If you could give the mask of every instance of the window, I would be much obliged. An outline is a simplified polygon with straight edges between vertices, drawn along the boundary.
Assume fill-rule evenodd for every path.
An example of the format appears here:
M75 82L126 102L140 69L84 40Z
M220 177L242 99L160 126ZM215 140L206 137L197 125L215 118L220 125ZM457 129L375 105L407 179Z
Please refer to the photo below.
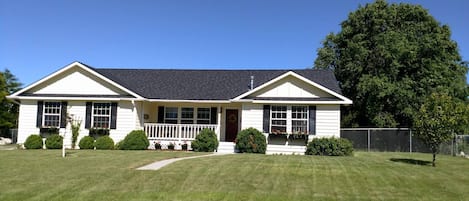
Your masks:
M109 103L95 103L93 104L92 123L92 127L95 128L109 128L110 124L111 114L111 104Z
M286 133L287 129L287 107L285 106L272 106L271 113L271 132L274 133Z
M178 116L178 108L176 107L166 107L165 110L165 123L177 124Z
M181 108L181 124L193 124L194 120L194 108L190 108L184 107L186 108Z
M271 106L271 120L270 118L271 124L271 133L280 134L292 133L293 134L308 134L308 106L277 106L273 105L275 106Z
M46 102L44 103L43 114L43 125L41 126L48 127L58 127L60 126L61 110L61 103L59 102Z
M197 108L197 124L210 124L210 108Z
M308 129L308 108L305 106L293 106L291 107L292 117L291 123L292 125L292 130L291 128L292 133L297 134L306 134Z

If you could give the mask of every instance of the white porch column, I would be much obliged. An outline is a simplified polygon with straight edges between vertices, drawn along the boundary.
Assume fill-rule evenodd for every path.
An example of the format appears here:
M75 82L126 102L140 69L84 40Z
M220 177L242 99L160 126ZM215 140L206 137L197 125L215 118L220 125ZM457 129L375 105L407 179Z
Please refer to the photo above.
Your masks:
M221 132L221 118L222 114L221 116L222 110L221 112L221 107L222 106L218 105L217 110L218 111L217 114L217 138L219 142L222 139L220 138Z

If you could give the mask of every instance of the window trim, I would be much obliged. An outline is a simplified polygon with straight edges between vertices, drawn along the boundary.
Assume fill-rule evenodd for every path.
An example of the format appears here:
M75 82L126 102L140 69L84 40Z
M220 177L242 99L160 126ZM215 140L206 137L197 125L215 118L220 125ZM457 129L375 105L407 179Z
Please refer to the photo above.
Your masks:
M112 103L110 102L94 102L92 103L91 112L91 128L108 129L112 128L111 127L112 111ZM99 114L95 114L95 109L97 104L106 104L107 108L108 106L109 114L107 115ZM107 127L99 127L95 126L95 117L108 117L108 123L104 125L107 125Z
M304 134L304 135L310 134L309 133L309 119L310 115L309 113L309 109L307 105L271 105L270 108L269 129L269 133L276 134L302 134L304 133L298 133L293 131L293 121L302 121L306 122L305 128L306 130ZM274 124L272 120L285 120L286 122L286 126L285 124L286 130L285 128L286 132L276 133L278 132L273 132L272 128L279 125ZM281 118L273 117L274 109L276 107L286 107L286 118ZM303 118L293 118L293 107L303 107L305 110L306 116Z
M204 107L184 106L163 106L164 108L163 121L164 124L193 124L210 125L212 116L211 111L211 107ZM168 109L169 108L176 108L177 110L177 117L175 118L167 118L166 113L167 115ZM191 108L192 110L192 118L183 118L182 116L183 108ZM199 118L199 109L206 109L207 114L207 118ZM192 123L181 123L185 120L188 121L192 120ZM175 121L177 123L168 123L167 120L173 121L174 122ZM199 121L204 121L208 123L199 123Z
M59 101L46 101L43 103L42 114L42 120L41 127L46 128L50 128L54 127L59 128L61 124L62 112L62 103ZM46 116L57 116L59 117L57 121L59 121L58 122L57 126L49 126L51 125L46 126L45 124L47 120L46 121ZM46 113L46 109L48 104L50 104L51 103L57 103L58 105L58 114L52 113Z

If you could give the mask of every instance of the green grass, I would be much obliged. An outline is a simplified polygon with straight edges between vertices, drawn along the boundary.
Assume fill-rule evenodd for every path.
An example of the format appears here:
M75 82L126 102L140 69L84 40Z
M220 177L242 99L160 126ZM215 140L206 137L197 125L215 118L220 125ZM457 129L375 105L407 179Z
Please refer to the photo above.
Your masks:
M192 153L178 152L132 151L69 151L69 157L61 159L59 150L16 150L12 151L0 151L0 171L2 175L0 182L0 200L216 200L397 200L467 200L469 196L469 160L457 157L438 155L436 168L430 167L431 154L387 153L371 153L359 152L353 157L283 156L273 156L245 154L206 157L176 162L158 171L138 171L133 169L160 159L196 155Z

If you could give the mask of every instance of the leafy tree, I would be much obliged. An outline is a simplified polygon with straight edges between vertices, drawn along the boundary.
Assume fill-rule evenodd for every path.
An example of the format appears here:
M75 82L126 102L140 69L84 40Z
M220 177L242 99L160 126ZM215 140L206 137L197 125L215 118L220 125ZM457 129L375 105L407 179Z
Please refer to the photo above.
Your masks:
M344 95L352 99L354 104L343 109L343 126L376 126L381 127L412 126L415 114L423 103L425 97L436 91L445 93L457 99L466 100L469 94L465 76L468 71L468 64L462 61L456 42L450 39L450 28L446 25L442 25L431 16L428 11L419 5L401 4L389 4L383 0L378 0L372 3L361 6L355 11L349 14L348 19L341 23L341 31L336 34L332 33L327 35L323 43L323 47L318 50L318 56L315 62L315 68L333 70L342 90Z
M448 141L453 138L455 133L463 132L467 129L469 122L469 104L454 99L446 94L436 93L432 93L426 100L414 117L414 124L415 134L431 149L433 156L432 165L435 166L436 154L438 153L440 144Z
M15 76L7 69L4 72L0 71L0 131L4 131L5 130L17 126L18 113L19 109L18 105L7 99L6 100L6 96L15 92L21 88L21 84ZM0 132L1 133L5 132Z

